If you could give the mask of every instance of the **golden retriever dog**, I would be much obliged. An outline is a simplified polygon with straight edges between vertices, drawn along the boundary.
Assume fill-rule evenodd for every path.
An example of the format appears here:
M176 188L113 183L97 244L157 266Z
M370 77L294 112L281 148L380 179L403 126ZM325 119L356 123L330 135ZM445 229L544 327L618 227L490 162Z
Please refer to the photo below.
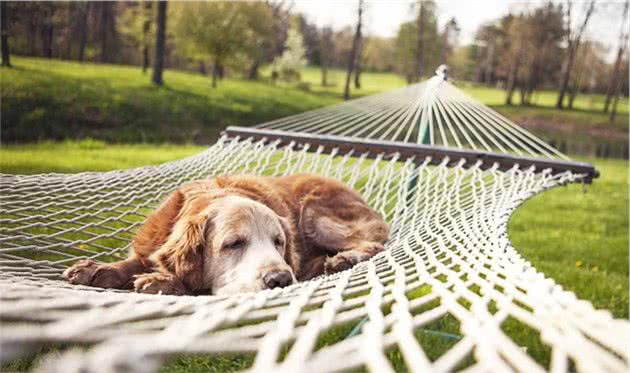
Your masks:
M283 287L321 275L339 272L370 258L383 250L383 245L388 237L389 228L380 215L369 207L357 193L338 181L310 174L299 174L285 177L228 176L193 182L181 187L170 195L146 220L133 239L132 251L128 259L110 264L84 260L67 269L63 275L71 283L105 288L130 289L143 293L181 295L206 294L222 295Z

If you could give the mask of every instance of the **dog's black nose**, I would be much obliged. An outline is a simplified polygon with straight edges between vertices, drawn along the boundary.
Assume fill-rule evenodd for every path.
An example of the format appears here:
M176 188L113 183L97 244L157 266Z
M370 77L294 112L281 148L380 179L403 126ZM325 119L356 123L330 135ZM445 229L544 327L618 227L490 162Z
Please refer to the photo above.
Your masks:
M263 278L263 280L268 289L272 289L278 287L285 287L293 283L293 279L292 274L288 271L273 271L266 274Z

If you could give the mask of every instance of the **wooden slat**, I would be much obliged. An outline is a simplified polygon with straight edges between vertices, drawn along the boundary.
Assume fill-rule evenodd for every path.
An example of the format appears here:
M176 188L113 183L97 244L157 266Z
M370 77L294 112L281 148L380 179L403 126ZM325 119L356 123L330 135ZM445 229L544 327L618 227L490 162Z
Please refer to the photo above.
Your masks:
M430 164L439 164L448 156L451 165L459 163L461 159L465 160L464 167L472 167L477 161L482 160L482 168L487 169L497 162L500 170L507 171L517 164L522 170L533 166L539 171L550 169L553 175L567 171L577 174L586 174L584 182L591 183L593 178L599 177L599 173L591 164L580 162L518 156L506 154L443 147L391 141L377 141L369 139L360 139L349 137L289 132L285 131L229 126L224 133L230 137L251 138L258 140L265 139L269 142L280 140L280 145L287 145L292 142L299 144L310 144L314 152L320 145L325 147L324 153L328 153L337 148L337 154L343 155L350 151L354 151L358 153L369 153L368 157L373 158L379 154L388 154L399 153L401 161L413 157L419 159L431 158Z

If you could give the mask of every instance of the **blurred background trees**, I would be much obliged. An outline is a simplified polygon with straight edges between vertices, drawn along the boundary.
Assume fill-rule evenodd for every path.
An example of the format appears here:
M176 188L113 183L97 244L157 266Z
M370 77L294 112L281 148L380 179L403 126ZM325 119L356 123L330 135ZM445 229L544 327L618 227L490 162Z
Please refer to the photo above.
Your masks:
M4 65L10 63L10 54L93 62L136 65L145 72L162 56L165 68L210 73L212 87L227 75L254 80L262 78L260 69L269 65L282 78L298 81L301 67L307 64L321 67L321 84L330 85L329 69L351 70L352 89L360 89L361 71L398 73L411 83L431 76L438 65L446 62L454 78L505 89L505 104L531 105L534 92L543 89L558 89L557 108L572 107L575 97L581 93L608 93L605 111L610 111L618 94L628 95L628 81L620 78L627 69L627 24L622 22L627 16L611 20L611 27L620 27L615 60L607 57L612 53L609 49L586 36L590 16L607 7L610 14L621 15L628 3L603 4L592 1L575 4L571 1L535 3L480 26L471 44L458 45L460 29L456 18L440 19L439 3L432 1L410 1L411 20L400 25L396 36L391 38L373 36L363 30L357 39L357 24L336 30L315 25L305 16L294 11L292 1L270 0L263 2L173 2L168 8L163 51L156 52L158 5L154 2L2 2L2 51Z

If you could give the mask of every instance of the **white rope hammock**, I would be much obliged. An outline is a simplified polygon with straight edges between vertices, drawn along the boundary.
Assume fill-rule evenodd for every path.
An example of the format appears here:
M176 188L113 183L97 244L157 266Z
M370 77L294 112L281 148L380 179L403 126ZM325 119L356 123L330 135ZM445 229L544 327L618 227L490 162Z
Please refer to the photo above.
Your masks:
M609 311L597 310L539 273L513 248L507 236L507 224L513 210L532 195L566 183L588 181L595 175L587 165L574 163L536 137L466 95L439 77L428 82L263 124L255 129L232 128L214 145L197 156L164 165L117 172L20 176L1 175L0 184L0 359L4 364L50 345L69 347L46 358L34 369L49 372L155 372L169 358L195 354L246 353L254 372L319 372L355 369L386 373L394 369L418 372L459 370L476 371L628 372L630 322L613 319ZM357 189L389 222L393 231L385 252L347 271L285 288L227 297L203 296L157 296L68 285L60 276L64 268L85 256L102 262L125 259L133 233L148 212L181 183L214 175L244 173L275 175L310 171L337 178ZM518 340L524 332L528 343ZM440 349L436 340L448 345Z

